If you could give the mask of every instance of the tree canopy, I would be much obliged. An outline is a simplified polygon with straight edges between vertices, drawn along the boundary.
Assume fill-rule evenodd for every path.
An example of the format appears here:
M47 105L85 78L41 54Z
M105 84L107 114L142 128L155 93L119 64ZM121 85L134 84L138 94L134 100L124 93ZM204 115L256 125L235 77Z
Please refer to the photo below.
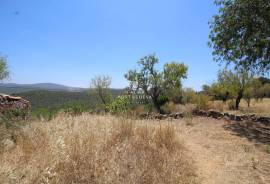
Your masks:
M161 107L168 99L171 95L166 95L172 91L179 91L182 85L181 80L187 77L187 70L188 70L187 66L182 63L172 62L164 65L163 71L158 71L155 67L159 60L154 54L152 55L146 56L138 61L139 70L130 70L124 77L130 82L130 86L136 91L142 91L146 95L152 100L154 106L158 112L162 113Z
M235 107L238 111L239 107L239 105L241 101L242 98L249 95L248 91L250 86L251 86L253 80L253 76L248 72L244 70L239 70L233 71L224 69L224 70L219 71L217 85L223 86L222 88L227 92L230 97L235 99Z
M270 0L216 0L215 3L219 8L219 13L213 17L213 19L210 23L210 28L211 28L209 45L214 49L213 53L215 57L216 61L224 62L228 64L233 62L237 68L244 68L251 71L263 73L270 70Z
M92 78L91 87L91 93L99 98L103 104L104 105L106 106L111 100L110 86L111 84L111 77L107 76L98 76L93 79Z

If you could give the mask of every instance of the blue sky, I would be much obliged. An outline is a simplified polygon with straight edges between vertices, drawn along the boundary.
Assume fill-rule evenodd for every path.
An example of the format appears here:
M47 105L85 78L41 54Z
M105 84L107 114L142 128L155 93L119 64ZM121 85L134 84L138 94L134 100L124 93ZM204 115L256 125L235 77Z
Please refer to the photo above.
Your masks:
M138 59L145 55L155 53L160 59L160 69L164 63L172 61L183 62L189 66L189 72L188 79L184 81L184 86L200 89L201 85L212 82L216 77L217 72L220 66L212 60L211 50L207 45L209 30L208 22L217 10L212 0L115 0L0 0L0 20L1 24L0 35L0 53L7 56L11 73L11 79L6 82L30 83L50 82L79 87L88 87L91 80L94 76L105 74L109 75L113 78L112 87L119 88L127 86L127 82L123 76L127 70L135 68Z

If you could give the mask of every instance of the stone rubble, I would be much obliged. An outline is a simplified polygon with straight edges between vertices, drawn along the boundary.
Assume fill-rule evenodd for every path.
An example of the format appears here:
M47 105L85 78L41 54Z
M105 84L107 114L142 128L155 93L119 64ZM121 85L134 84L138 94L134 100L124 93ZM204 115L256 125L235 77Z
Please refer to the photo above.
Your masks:
M270 117L262 116L256 116L255 114L247 115L237 115L228 113L224 113L212 110L208 111L198 110L193 110L192 115L197 116L204 117L208 117L216 119L222 119L230 121L247 121L258 122L262 123L266 125L270 125ZM170 118L175 119L181 119L185 117L185 113L181 113L163 114L153 114L143 113L145 114L141 114L139 117L143 119L157 119L161 120Z
M18 110L26 112L29 112L31 108L31 106L30 102L20 97L11 96L3 94L0 94L0 115L8 111L13 110Z

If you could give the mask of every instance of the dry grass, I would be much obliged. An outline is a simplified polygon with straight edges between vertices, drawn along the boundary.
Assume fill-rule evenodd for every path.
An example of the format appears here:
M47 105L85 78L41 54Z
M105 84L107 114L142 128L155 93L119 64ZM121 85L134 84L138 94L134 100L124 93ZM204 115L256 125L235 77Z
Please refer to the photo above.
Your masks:
M223 112L226 107L225 108L226 105L221 101L210 101L209 104L209 109L217 110L218 111Z
M269 152L270 138L270 127L265 125L245 122L230 122L208 118L201 118L188 116L188 112L186 117L181 120L166 120L162 121L146 120L130 120L109 116L84 115L76 117L66 117L62 115L49 122L32 122L19 131L11 131L0 127L1 138L15 140L15 146L0 153L0 184L17 183L61 183L158 183L178 183L227 184L231 183L242 184L270 184L270 156Z
M210 109L217 110L221 112L228 112L238 114L255 114L263 116L270 116L270 100L269 98L265 98L265 99L257 101L253 99L251 101L250 107L249 107L244 99L242 99L240 105L240 109L239 111L235 111L229 110L228 103L226 104L220 101L216 101L210 102L209 101Z
M251 102L250 107L248 107L246 102L244 101L242 101L240 105L241 107L241 111L245 113L253 113L266 116L270 116L270 100L269 98L265 98L265 99L257 101L253 99Z
M188 151L183 143L175 131L175 127L167 122L158 124L153 121L141 121L129 120L108 116L83 115L78 117L69 117L59 116L55 120L48 122L34 122L14 134L15 148L7 150L0 154L0 183L61 183L65 184L82 183L169 183L195 183L196 178L195 171L192 160L188 155Z
M181 112L187 114L193 113L192 112L196 107L196 105L192 104L181 105L179 104L177 105L176 105L174 110L173 113Z

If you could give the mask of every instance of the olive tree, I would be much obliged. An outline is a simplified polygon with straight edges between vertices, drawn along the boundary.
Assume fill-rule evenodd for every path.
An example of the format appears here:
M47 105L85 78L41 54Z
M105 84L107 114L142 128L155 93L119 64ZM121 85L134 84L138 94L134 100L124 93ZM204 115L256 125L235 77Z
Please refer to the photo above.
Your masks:
M219 75L218 80L220 82L216 82L211 85L210 92L210 96L214 97L214 99L221 100L224 102L222 103L226 103L230 96L230 92L229 92L230 90L228 85L227 87L227 84L223 82Z
M254 97L257 102L258 100L263 98L263 96L261 92L261 87L262 89L263 83L257 78L255 78L251 83L251 87L253 99Z
M7 63L7 61L5 57L0 56L0 81L1 81L9 77L9 73Z
M165 104L170 98L171 91L175 91L180 90L182 85L181 80L187 77L187 72L188 68L182 63L172 62L164 65L163 71L157 71L156 66L160 60L154 55L149 55L142 58L138 61L139 69L131 70L126 74L125 73L125 78L130 82L130 86L136 91L141 91L150 98L156 110L160 113L162 113L161 106Z
M103 76L98 76L93 79L92 78L90 89L91 94L96 95L101 101L105 107L109 102L110 104L111 98L110 88L111 82L111 77L102 75Z
M169 99L175 103L179 103L182 102L183 95L182 94L182 79L188 78L187 77L187 72L188 68L185 64L181 63L173 62L169 62L171 63L166 63L164 66L163 72L164 76L164 89L166 90L166 94Z
M243 96L243 97L246 102L249 108L250 106L251 100L253 96L252 92L253 90L253 89L251 86L249 87L244 91Z
M238 70L234 71L228 70L220 70L219 73L218 81L217 82L227 87L225 88L228 89L229 92L232 97L235 98L235 107L238 111L239 108L239 105L241 101L241 100L247 92L247 91L249 88L253 79L252 75L248 72L244 70Z
M243 68L250 71L263 73L269 71L270 67L270 0L216 0L215 3L219 8L218 14L213 17L212 21L209 22L211 31L209 36L210 38L209 45L214 49L213 53L215 57L216 61L235 64L236 68Z

